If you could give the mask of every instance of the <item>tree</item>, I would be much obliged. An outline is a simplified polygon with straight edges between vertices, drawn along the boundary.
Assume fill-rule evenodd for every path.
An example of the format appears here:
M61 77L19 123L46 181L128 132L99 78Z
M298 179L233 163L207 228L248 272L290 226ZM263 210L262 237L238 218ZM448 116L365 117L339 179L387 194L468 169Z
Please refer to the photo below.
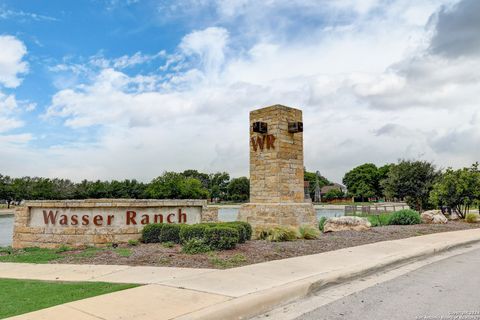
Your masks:
M330 190L323 196L323 200L324 199L328 201L336 199L340 199L344 198L345 195L343 191L339 189L335 188Z
M464 218L469 211L470 207L480 200L480 173L477 162L469 168L454 170L449 167L434 186L430 194L430 198L433 203L438 206L445 205L450 207L459 217Z
M211 199L217 198L223 200L227 198L227 194L228 192L227 188L230 181L230 177L228 173L224 172L216 172L218 173L210 174L209 177L209 184L208 188L210 195Z
M8 176L4 176L0 174L0 200L5 200L7 203L9 209L10 205L13 200L13 191L11 187L11 178Z
M208 190L204 188L202 184L198 179L190 177L185 177L183 174L174 172L165 172L164 174L154 179L149 185L146 190L146 194L151 198L162 199L207 199L209 195Z
M389 171L388 176L382 183L386 196L392 198L404 199L410 207L418 211L422 211L431 207L429 196L435 183L441 174L432 163L425 161L400 160L397 164L392 166Z
M200 181L201 181L203 187L207 189L210 187L210 183L211 179L209 175L209 174L199 172L199 171L191 169L183 171L182 175L183 175L188 178L189 177L194 178Z
M234 201L247 201L249 198L249 179L245 177L241 177L239 178L235 178L230 181L227 188L228 192L228 199Z
M395 165L393 164L387 164L378 168L378 188L377 192L376 192L379 197L385 197L385 191L383 187L383 181L387 179L391 168Z
M362 198L362 202L366 198L377 196L379 196L378 192L379 188L379 180L378 169L374 164L370 163L366 163L357 167L346 173L343 179L343 184L348 188L348 193L353 196Z

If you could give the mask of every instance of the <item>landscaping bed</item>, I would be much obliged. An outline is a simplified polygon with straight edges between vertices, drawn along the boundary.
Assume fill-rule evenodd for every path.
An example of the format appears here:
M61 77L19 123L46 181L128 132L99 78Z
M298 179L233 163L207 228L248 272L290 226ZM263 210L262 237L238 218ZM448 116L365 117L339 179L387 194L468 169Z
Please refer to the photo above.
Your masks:
M196 254L190 254L182 253L181 245L170 243L164 244L160 243L138 244L134 246L130 245L122 245L117 248L89 248L82 250L70 250L54 252L42 249L36 252L38 259L45 263L105 264L139 265L150 266L180 267L197 268L228 268L274 260L318 253L382 241L399 239L435 233L479 228L480 224L471 224L460 221L451 221L447 224L437 224L395 225L375 227L368 231L344 231L321 234L318 240L300 240L285 242L271 242L263 240L255 240L237 245L235 249ZM34 262L25 256L4 255L0 254L0 261ZM39 259L38 255L49 255L46 259Z

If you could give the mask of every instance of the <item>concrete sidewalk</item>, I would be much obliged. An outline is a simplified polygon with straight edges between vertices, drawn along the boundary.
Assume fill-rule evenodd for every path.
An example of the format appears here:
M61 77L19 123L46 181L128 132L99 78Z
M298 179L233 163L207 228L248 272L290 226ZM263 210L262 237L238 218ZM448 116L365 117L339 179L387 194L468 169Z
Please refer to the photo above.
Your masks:
M151 275L147 273L137 274L135 267L111 266L111 272L100 271L85 271L91 277L85 280L92 281L133 282L127 280L132 279L139 283L154 283L140 287L73 302L15 317L11 319L98 319L244 319L269 310L279 304L303 297L325 286L371 273L383 268L427 256L458 246L480 241L480 229L472 229L376 243L318 254L268 262L225 270L197 270L197 273L188 274L190 268L183 274L173 277L149 279ZM6 264L0 264L0 278L11 274L4 270L9 269ZM57 275L59 280L68 278L65 274L61 274L59 269ZM75 278L73 270L81 266L73 266L70 277ZM55 271L47 276L54 277ZM113 268L120 268L116 272Z

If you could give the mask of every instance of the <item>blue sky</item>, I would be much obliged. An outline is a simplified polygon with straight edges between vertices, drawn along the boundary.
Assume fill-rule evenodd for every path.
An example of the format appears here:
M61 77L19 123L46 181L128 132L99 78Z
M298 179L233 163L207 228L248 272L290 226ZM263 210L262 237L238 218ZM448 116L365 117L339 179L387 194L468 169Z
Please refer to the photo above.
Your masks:
M340 0L336 1L312 0L287 1L215 0L144 1L140 0L0 1L0 173L17 176L24 175L55 176L82 179L136 178L147 181L167 170L197 169L209 172L225 170L236 176L248 174L248 112L252 109L277 103L302 108L305 119L305 160L307 168L339 181L346 170L365 161L381 165L402 158L420 158L433 161L440 167L469 165L480 158L476 146L480 142L478 93L480 81L473 71L480 67L479 2L474 0Z

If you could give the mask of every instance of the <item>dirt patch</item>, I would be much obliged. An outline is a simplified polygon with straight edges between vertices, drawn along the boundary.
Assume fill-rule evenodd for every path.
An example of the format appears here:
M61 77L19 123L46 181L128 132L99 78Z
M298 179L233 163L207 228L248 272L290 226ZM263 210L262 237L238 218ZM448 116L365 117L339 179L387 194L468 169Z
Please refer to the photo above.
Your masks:
M480 224L468 224L464 222L451 222L444 225L428 225L424 224L409 226L386 226L373 228L369 231L358 232L354 231L345 231L322 234L318 240L301 240L277 243L260 240L248 241L247 243L238 245L236 249L232 250L192 255L182 253L180 244L169 247L162 244L140 244L136 246L129 246L125 245L118 248L97 249L93 248L82 250L64 252L65 257L52 263L103 264L114 264L138 266L155 266L201 268L226 268L318 253L383 241L399 239L441 232L480 228Z

